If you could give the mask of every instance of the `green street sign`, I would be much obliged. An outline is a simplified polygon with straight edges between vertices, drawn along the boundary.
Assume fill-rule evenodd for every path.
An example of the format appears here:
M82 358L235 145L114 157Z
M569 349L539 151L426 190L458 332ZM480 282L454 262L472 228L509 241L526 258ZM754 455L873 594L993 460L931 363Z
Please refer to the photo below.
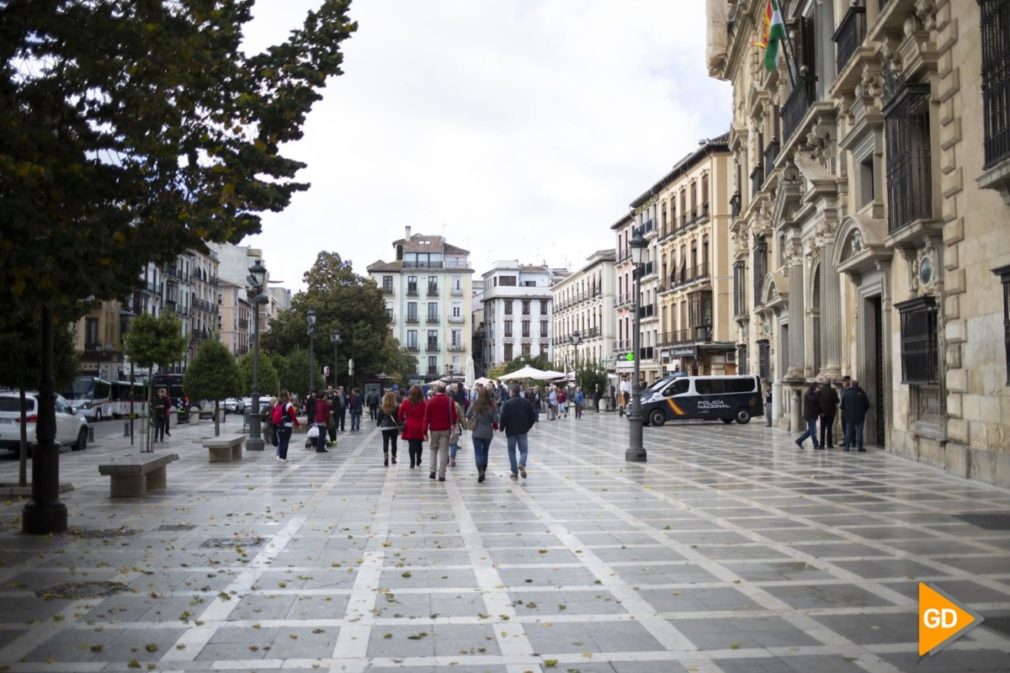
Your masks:
M627 353L625 357L626 361L633 361L634 359L634 354L630 352L628 353Z

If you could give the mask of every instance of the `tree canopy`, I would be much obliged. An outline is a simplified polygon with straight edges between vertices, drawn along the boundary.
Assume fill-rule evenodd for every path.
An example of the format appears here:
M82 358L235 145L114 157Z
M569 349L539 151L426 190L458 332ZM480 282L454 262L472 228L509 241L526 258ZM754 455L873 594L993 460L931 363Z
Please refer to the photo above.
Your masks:
M307 115L328 78L341 73L341 44L357 27L347 16L349 0L325 0L283 44L249 55L241 49L243 25L250 20L253 0L104 0L3 0L0 4L0 124L3 147L0 157L0 199L4 220L0 249L0 308L41 301L54 308L83 298L114 299L137 286L145 262L166 262L187 249L205 249L205 241L236 242L260 229L260 212L283 210L296 192L309 186L294 179L302 164L281 154L281 145L300 139Z
M181 323L177 317L166 313L158 318L146 313L134 318L127 334L125 351L131 360L142 367L150 368L154 365L164 366L178 361L182 356L186 348L186 339L181 334Z
M334 349L329 336L335 331L340 331L341 341L337 348L337 375L341 384L348 381L348 359L353 357L356 380L403 368L405 361L396 341L389 332L390 323L381 291L372 279L355 274L350 261L342 259L338 252L319 252L315 263L303 276L307 289L294 296L291 306L271 322L269 331L263 337L263 347L273 354L287 354L299 349L307 352L309 345L307 312L311 309L316 312L316 329L314 342L315 362L320 365L332 363ZM301 390L307 383L307 372L301 384L294 389ZM282 373L281 386L289 384Z
M225 398L239 396L242 391L240 385L241 379L239 370L234 357L226 347L218 340L208 340L201 345L195 357L187 369L183 381L183 386L186 393L193 400L208 400L219 401Z

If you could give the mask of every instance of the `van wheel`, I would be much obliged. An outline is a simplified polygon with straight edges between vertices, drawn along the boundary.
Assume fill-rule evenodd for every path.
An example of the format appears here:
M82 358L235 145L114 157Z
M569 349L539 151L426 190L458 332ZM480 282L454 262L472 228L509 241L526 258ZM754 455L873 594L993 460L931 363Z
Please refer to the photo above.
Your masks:
M734 418L721 418L720 420L725 424L729 424L733 423Z
M742 424L746 424L750 422L751 416L750 412L745 409L740 409L736 414L735 419L737 423Z
M96 422L101 422L102 418L102 411L103 410L100 409L96 410Z
M660 409L655 409L650 413L648 418L650 425L658 427L663 425L666 420L666 416L664 412Z
M79 432L78 438L76 443L73 448L73 450L80 451L85 450L87 446L88 432L87 428L81 428Z

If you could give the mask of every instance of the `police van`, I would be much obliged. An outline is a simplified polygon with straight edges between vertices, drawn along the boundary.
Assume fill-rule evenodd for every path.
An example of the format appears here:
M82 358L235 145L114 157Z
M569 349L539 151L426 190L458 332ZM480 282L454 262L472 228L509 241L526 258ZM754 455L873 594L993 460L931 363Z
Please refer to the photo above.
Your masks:
M641 400L643 417L646 425L661 426L668 420L685 420L690 419L713 420L718 419L729 425L735 420L742 425L748 423L753 416L762 416L764 412L760 379L756 376L688 376L674 379L661 389L655 390Z

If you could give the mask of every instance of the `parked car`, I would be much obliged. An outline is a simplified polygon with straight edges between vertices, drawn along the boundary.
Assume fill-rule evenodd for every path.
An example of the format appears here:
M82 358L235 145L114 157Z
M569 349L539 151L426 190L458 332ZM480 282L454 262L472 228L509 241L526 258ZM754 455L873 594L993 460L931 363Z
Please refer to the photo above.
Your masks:
M75 450L82 450L86 448L89 434L87 419L76 411L62 396L57 395L55 400L56 422L56 441L63 446L67 446ZM20 451L20 407L19 394L15 392L0 392L0 447L15 451ZM27 436L30 454L32 446L37 445L38 392L28 392L26 396L26 409Z
M242 414L247 406L243 398L227 398L224 402L223 406L226 414Z

